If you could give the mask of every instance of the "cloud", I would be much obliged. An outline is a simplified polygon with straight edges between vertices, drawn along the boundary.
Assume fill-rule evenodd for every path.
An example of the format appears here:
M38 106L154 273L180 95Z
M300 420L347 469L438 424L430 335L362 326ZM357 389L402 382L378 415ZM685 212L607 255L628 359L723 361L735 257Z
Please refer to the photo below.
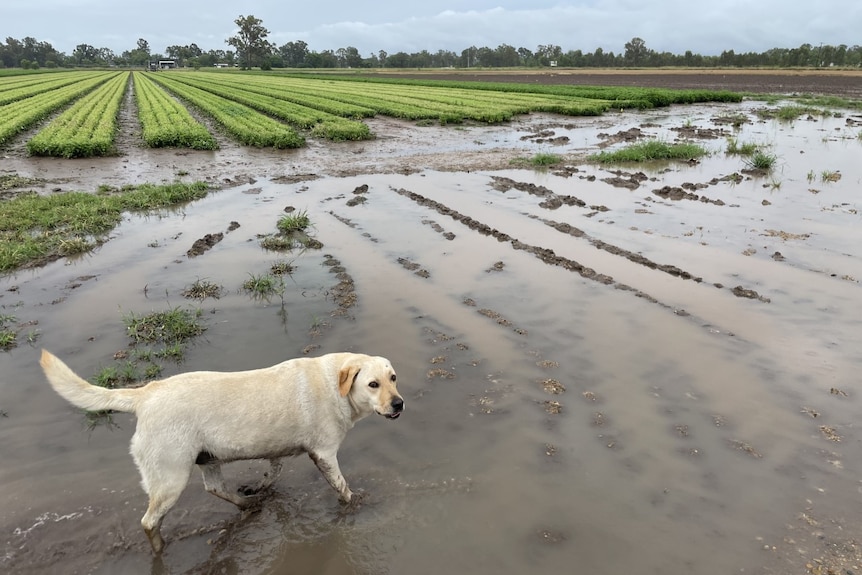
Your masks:
M862 3L855 0L821 0L816 9L803 3L788 3L783 0L715 0L709 4L692 5L689 0L582 0L565 2L542 0L476 0L454 3L449 0L426 0L419 4L390 0L379 0L373 4L328 0L300 4L287 11L280 0L250 0L241 6L221 0L188 0L182 1L153 0L135 9L104 0L31 0L4 4L3 35L21 39L27 36L52 43L57 49L70 53L79 42L109 48L118 53L134 48L138 38L146 39L154 51L164 51L168 45L197 43L204 50L227 48L224 40L235 33L234 21L240 13L258 16L271 32L270 39L279 45L303 39L314 52L353 46L364 56L385 49L388 53L448 50L458 53L471 46L495 48L503 43L533 50L538 46L552 44L570 50L623 52L625 43L635 36L644 39L649 49L681 54L687 50L710 56L725 50L762 52L774 47L794 48L803 43L856 44L862 15Z

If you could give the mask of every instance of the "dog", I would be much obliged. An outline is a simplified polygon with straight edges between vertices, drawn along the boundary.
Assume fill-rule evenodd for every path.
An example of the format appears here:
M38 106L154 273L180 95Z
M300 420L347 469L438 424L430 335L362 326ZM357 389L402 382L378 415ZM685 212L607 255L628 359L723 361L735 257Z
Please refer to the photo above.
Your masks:
M89 384L51 353L43 349L40 364L52 387L71 404L89 411L111 410L136 414L138 423L129 448L141 476L141 484L150 501L141 523L154 552L158 556L166 545L159 531L164 518L184 490L194 464L201 469L206 490L246 511L258 505L258 494L272 485L282 469L281 458L307 453L345 505L355 498L340 470L336 454L347 432L358 421L373 413L395 420L404 412L404 402L396 387L396 373L387 358L351 353L334 353L312 358L291 359L271 367L239 372L191 371L152 382L138 388L108 389ZM235 493L226 491L221 469L223 462L268 458L271 466L258 485Z

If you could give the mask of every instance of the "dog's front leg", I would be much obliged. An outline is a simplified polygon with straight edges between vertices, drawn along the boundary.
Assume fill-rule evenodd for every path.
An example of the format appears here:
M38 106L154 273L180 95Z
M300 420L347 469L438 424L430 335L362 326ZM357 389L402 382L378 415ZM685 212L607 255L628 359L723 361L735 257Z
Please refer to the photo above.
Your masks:
M338 452L309 452L309 455L328 482L339 494L339 500L344 503L350 503L353 498L353 494L340 470L336 455Z

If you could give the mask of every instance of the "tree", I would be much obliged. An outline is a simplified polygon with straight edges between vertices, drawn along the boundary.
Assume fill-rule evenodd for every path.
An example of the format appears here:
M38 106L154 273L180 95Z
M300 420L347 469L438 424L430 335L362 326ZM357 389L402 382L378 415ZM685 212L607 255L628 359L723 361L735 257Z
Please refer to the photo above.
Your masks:
M513 46L506 44L502 44L496 48L497 56L497 66L511 67L518 66L520 62L520 57L517 51Z
M122 56L128 65L137 66L144 66L150 61L150 48L147 40L140 38L137 42L136 48L130 51L123 51Z
M635 37L624 45L625 51L624 57L627 63L631 65L636 66L643 64L645 61L649 52L647 48L644 40L638 37Z
M361 68L363 60L357 48L349 46L343 49L339 49L337 53L343 66L350 68Z
M99 55L98 50L89 44L78 44L71 55L77 65L91 65L95 63Z
M562 50L560 46L556 45L538 45L535 55L538 60L540 65L547 66L553 61L559 61L562 55Z
M404 68L409 67L410 63L410 57L406 52L401 51L394 54L388 55L385 61L386 67L397 68Z
M272 52L273 46L266 38L269 34L269 30L262 25L262 21L252 15L246 16L240 15L234 22L239 28L238 34L227 39L226 43L236 48L242 68L249 68L263 61L264 56L268 56Z
M295 42L289 42L278 48L278 50L286 67L302 67L307 65L306 60L308 56L309 52L308 46L306 42L300 40Z

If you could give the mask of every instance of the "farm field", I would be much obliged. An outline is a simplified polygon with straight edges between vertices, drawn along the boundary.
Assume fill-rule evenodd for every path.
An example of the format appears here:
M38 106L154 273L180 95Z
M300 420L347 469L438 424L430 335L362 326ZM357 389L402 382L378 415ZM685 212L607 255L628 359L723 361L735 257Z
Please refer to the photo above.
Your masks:
M5 143L20 135L24 131L62 107L89 92L109 79L113 74L101 72L102 73L74 73L70 79L76 80L69 83L58 84L51 82L53 75L46 76L45 80L50 84L50 89L45 90L42 84L19 87L21 83L10 80L10 85L2 84L9 89L0 93L7 95L5 103L0 108L0 144Z
M527 91L515 90L512 84L500 84L490 91L485 84L433 86L417 85L414 80L369 82L362 79L270 76L197 72L125 73L68 72L59 74L0 78L0 145L111 77L114 81L83 98L29 140L27 147L32 155L63 157L105 156L124 151L114 147L115 124L128 82L141 81L134 89L138 121L144 124L143 140L149 147L188 147L194 149L211 149L216 145L211 136L203 136L204 127L182 110L187 105L210 118L216 127L243 144L257 147L296 148L306 143L299 129L310 136L333 141L366 140L375 136L361 119L377 115L397 118L459 124L466 121L497 123L511 120L514 115L539 111L575 116L599 115L611 109L640 108L706 101L739 101L739 97L727 91L682 91L631 89L597 89L528 87ZM84 82L95 76L97 83ZM170 133L164 132L171 123Z
M168 147L176 147L211 150L217 148L217 142L202 124L194 119L185 107L156 85L143 74L139 74L134 85L138 115L142 128L142 136L146 145L153 148Z
M465 573L800 573L861 571L859 411L862 328L857 311L862 275L860 208L862 114L856 109L812 107L791 115L781 110L799 105L777 98L609 111L597 117L534 111L497 124L468 119L454 125L365 112L372 100L356 105L352 119L367 125L374 138L334 142L296 128L306 145L284 149L243 145L195 108L191 114L219 143L216 150L145 147L132 92L127 89L117 115L116 156L71 159L29 156L29 131L0 148L0 206L31 190L59 199L76 190L119 199L128 185L207 182L210 192L193 202L139 213L128 210L91 252L0 275L0 330L16 339L0 356L0 441L3 445L0 571L12 573L277 573L398 574ZM291 459L259 513L246 517L205 492L197 474L165 522L166 553L154 561L138 522L147 504L127 447L136 422L123 414L95 428L48 387L36 363L44 346L86 377L127 376L203 369L232 370L270 365L290 357L346 350L386 355L394 364L407 409L395 423L378 418L359 423L342 446L339 462L348 481L367 495L358 511L342 515L334 494L307 458ZM179 353L131 338L134 317L187 309L204 328ZM707 154L679 161L599 165L589 157L652 141L698 144ZM199 99L227 97L207 90L210 74L152 75ZM258 478L267 466L251 461L226 467L229 486ZM302 235L284 236L285 218L299 214L310 221ZM265 82L249 77L242 92L276 97ZM755 169L751 147L774 159L769 169ZM320 102L296 89L292 104ZM794 93L792 75L774 81ZM536 157L560 159L542 168ZM429 92L429 107L444 103Z

